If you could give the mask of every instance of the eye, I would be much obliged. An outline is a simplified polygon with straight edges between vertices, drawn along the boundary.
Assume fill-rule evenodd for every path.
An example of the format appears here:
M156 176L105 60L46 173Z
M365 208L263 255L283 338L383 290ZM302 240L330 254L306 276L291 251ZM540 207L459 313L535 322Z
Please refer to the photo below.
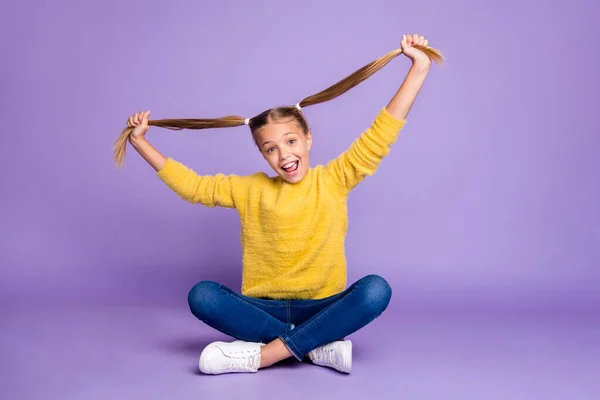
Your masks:
M291 139L287 142L290 144L294 144L296 141L296 139Z
M268 153L270 153L276 148L272 147L270 148L269 148L265 151Z

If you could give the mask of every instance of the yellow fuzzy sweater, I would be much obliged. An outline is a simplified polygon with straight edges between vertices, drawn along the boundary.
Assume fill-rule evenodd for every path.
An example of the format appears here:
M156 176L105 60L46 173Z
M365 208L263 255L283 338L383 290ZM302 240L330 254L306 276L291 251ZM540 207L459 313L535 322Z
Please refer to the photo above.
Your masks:
M405 122L392 117L384 107L373 122L347 150L329 163L311 168L300 183L291 184L278 177L270 177L263 173L244 176L217 174L213 176L201 176L170 157L156 175L185 201L212 207L216 206L236 208L240 217L243 272L242 277L242 294L253 297L277 299L319 299L339 293L346 288L346 260L344 248L347 226L347 197L350 191L366 176L374 173L383 157L387 155Z

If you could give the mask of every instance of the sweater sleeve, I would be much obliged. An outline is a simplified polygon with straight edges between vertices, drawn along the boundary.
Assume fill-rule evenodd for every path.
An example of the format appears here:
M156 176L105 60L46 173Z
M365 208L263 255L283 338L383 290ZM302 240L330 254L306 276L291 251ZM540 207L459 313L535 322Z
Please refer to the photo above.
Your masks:
M191 203L195 204L199 203L208 207L213 207L217 206L229 208L239 208L244 202L247 195L248 183L249 177L243 177L235 175L231 175L217 174L213 176L205 175L200 175L179 162L167 157L167 161L161 169L157 172L157 176L170 188L183 199Z
M325 167L325 172L333 182L342 187L343 190L346 194L362 181L366 176L371 175L376 171L382 159L389 153L391 145L396 141L398 136L406 121L394 118L384 107L378 114L370 127L365 130L361 135L346 151L330 162Z

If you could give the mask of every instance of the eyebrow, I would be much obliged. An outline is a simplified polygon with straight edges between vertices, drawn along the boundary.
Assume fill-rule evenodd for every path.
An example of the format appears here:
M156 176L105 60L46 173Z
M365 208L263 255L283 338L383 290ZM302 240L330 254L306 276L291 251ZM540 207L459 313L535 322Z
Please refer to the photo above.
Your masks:
M295 132L289 132L287 133L286 133L282 136L286 136L292 134L298 134ZM266 140L268 141L264 141L261 146L263 146L268 143L272 143L272 141Z

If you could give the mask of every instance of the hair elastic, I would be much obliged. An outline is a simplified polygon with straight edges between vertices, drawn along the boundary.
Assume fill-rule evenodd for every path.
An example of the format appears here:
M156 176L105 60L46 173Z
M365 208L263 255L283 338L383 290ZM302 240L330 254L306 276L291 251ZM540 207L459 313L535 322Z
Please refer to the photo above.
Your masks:
M302 109L300 105L300 103L298 103L294 106L299 110L301 110Z
M244 123L246 124L244 125L249 125L250 118L246 118Z

